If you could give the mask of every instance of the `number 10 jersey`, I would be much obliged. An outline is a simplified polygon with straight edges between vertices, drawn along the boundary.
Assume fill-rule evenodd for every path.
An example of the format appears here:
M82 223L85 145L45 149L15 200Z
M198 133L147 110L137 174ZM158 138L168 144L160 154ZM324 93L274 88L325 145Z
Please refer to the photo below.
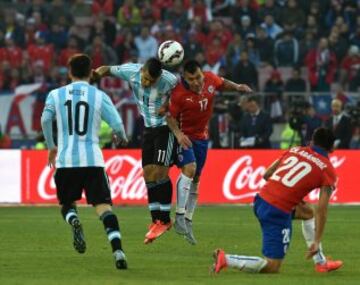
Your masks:
M56 161L56 168L81 167L104 167L104 161L101 150L99 146L99 130L102 120L106 121L115 132L125 137L123 123L119 114L110 99L105 93L84 81L78 81L57 89L52 90L47 97L44 110L42 114L56 120L58 133L57 138L58 151Z

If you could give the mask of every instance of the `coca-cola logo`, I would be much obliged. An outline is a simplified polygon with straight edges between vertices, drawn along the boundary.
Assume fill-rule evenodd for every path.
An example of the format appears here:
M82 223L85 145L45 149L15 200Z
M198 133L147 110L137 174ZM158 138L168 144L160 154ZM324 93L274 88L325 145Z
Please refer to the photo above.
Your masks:
M145 183L142 174L141 160L138 160L128 155L114 155L105 162L105 169L108 175L112 199L129 200L140 200L147 199L147 192ZM52 175L54 171L50 168L45 166L40 175L38 182L37 188L39 196L44 200L52 200L56 199L56 190L54 180Z
M253 166L253 159L250 155L246 155L237 159L232 165L227 172L224 179L223 184L223 193L226 198L231 201L235 200L239 201L253 197L258 193L260 189L265 183L263 176L266 170L266 167L261 165L257 167ZM345 162L346 158L342 157L332 156L330 160L335 169L340 167ZM316 189L309 194L309 200L317 200L319 195L319 191L320 190ZM337 198L336 194L337 192L337 188L333 192L331 199L335 202Z

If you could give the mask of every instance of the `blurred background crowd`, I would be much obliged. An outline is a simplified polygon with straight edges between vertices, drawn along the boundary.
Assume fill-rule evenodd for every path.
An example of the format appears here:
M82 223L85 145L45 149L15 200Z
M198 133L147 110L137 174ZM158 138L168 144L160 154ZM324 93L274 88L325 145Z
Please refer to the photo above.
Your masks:
M143 62L150 57L156 56L158 45L165 40L176 40L183 44L186 58L196 58L204 68L239 83L246 83L254 89L256 96L244 97L237 94L223 94L217 97L214 115L210 124L211 146L217 148L286 148L295 144L306 144L315 128L325 124L336 131L338 148L360 148L360 113L359 98L360 76L360 0L158 0L152 1L118 0L71 1L61 0L46 1L42 0L0 1L0 97L18 93L16 88L25 84L38 83L40 87L33 92L32 133L40 131L40 116L47 93L52 89L67 83L67 61L74 53L85 52L92 57L94 68L104 65L113 65L129 62ZM131 138L130 147L138 147L141 142L142 122L136 111L129 87L118 79L105 78L99 84L112 98L122 112L126 107L125 123ZM7 124L0 127L0 147L30 147L36 143L33 136L23 130L14 135ZM105 147L111 147L109 140L111 134L105 125L102 131ZM17 113L11 109L15 113L6 121L17 121ZM36 136L37 142L42 143L42 136Z

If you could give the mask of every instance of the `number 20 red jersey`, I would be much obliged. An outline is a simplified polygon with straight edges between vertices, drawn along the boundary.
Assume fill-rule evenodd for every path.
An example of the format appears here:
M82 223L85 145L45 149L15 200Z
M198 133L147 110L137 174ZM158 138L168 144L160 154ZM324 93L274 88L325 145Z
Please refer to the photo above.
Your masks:
M179 122L181 130L192 139L197 140L201 140L208 139L208 124L213 111L213 104L215 93L215 91L221 89L223 85L224 79L210 72L203 72L204 76L204 85L201 94L194 93L185 86L183 82L179 82L175 88L172 91L169 104L169 111L172 117L176 118Z
M325 186L335 187L336 181L336 176L334 168L328 158L315 151L310 147L293 147L281 157L278 167L261 190L259 195L267 202L279 209L289 213L293 210L296 205L301 202L306 195L313 190L320 187Z

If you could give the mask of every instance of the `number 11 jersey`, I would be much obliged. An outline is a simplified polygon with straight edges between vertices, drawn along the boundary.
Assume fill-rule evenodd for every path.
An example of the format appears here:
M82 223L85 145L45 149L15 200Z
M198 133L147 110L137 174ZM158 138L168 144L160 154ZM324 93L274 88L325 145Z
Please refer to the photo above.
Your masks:
M300 203L305 196L314 189L324 186L328 186L334 188L336 183L337 178L333 167L326 153L318 147L295 147L284 153L284 154L280 159L280 163L275 171L261 190L260 195L263 199L275 207L288 213L290 213L298 203Z

